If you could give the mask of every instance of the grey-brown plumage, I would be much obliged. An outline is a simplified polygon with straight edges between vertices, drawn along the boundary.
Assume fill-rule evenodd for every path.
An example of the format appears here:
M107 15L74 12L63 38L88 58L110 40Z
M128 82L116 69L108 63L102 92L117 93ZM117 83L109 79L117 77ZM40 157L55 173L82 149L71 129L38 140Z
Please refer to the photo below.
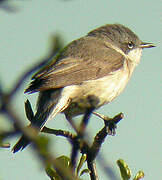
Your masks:
M85 36L72 42L62 50L58 56L54 58L51 62L32 77L32 82L25 92L31 93L40 92L37 104L37 111L32 125L40 129L42 128L47 120L53 118L58 112L64 112L67 118L71 119L73 117L84 113L89 106L90 108L89 97L96 99L94 105L96 109L105 104L110 102L120 94L129 80L134 69L139 62L143 48L155 47L151 44L142 42L131 30L124 26L119 24L109 24L96 29L90 32ZM23 136L12 150L15 152L23 148L30 142L25 142Z
M101 78L109 73L118 69L123 65L124 59L122 55L111 48L110 48L104 43L102 39L98 39L97 37L91 37L87 36L72 42L66 49L65 47L65 52L61 53L55 63L49 66L42 72L38 73L33 77L33 81L31 85L26 91L27 92L42 91L51 88L58 88L63 87L74 84L79 84L83 82L83 81ZM38 86L38 82L40 83Z

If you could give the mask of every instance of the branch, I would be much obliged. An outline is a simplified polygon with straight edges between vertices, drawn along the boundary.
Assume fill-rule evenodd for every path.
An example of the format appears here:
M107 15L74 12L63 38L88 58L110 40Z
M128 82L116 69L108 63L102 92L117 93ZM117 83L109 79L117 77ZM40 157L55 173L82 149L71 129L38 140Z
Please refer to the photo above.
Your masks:
M88 168L90 171L90 176L91 180L99 180L96 167L96 163L95 162L90 160L89 162L89 159L87 159L87 162Z
M83 143L85 144L81 147L81 150L83 154L86 153L87 155L87 164L90 171L90 174L91 180L98 180L98 177L96 169L95 160L101 148L101 146L105 139L109 133L110 123L115 125L124 117L122 113L119 114L112 118L109 118L105 116L104 117L105 126L98 132L94 139L94 141L91 147L88 146L87 143ZM108 175L112 177L112 179L116 179L116 178L114 174L110 169L105 167L107 169ZM115 126L114 127L115 129Z
M45 165L49 163L51 163L57 170L59 174L62 179L69 180L75 180L75 178L74 176L69 169L66 168L66 169L61 166L55 159L49 151L43 151L41 146L39 146L39 137L36 137L34 131L31 130L35 128L33 128L27 129L29 128L24 128L22 124L22 121L12 108L10 104L11 101L13 96L14 96L22 84L25 79L32 73L46 63L49 59L49 57L47 60L43 60L43 61L27 71L17 82L13 89L8 94L2 91L1 84L0 87L0 96L1 100L0 113L2 113L13 123L14 123L15 132L14 133L20 132L30 140L33 144L33 150L35 151L39 158L43 160L43 164ZM55 50L52 55L51 57L56 53L55 51L59 49L57 44L54 49ZM28 118L30 117L31 119L32 114L28 116ZM8 133L8 136L12 134L13 133Z
M73 171L75 170L76 166L77 157L80 146L80 139L82 140L84 136L85 132L85 129L89 121L91 115L94 109L93 106L92 108L88 108L85 114L84 115L80 125L79 128L75 129L77 130L77 134L76 138L75 138L71 141L72 143L71 161L71 166Z
M97 133L94 139L94 141L92 145L90 150L91 154L91 161L93 161L95 159L101 148L102 144L107 136L108 134L109 136L109 124L110 126L109 122L114 123L116 126L120 121L121 120L122 120L124 116L123 113L121 113L115 116L111 119L107 120L106 118L105 122L105 126L102 129L102 130Z
M62 136L68 138L69 140L73 140L76 136L77 135L73 135L71 132L63 130L58 130L45 127L44 127L41 132L51 134L58 136Z

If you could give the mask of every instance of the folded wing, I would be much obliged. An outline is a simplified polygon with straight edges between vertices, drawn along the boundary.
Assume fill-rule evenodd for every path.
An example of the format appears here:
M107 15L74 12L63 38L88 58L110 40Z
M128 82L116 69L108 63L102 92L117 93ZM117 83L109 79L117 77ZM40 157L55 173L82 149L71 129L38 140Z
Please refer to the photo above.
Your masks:
M54 89L61 88L67 86L76 84L80 84L85 81L101 78L106 75L108 75L122 67L125 59L122 54L111 48L106 46L101 47L103 48L96 49L98 48L92 50L90 49L86 51L89 52L94 50L91 57L89 56L85 58L84 59L84 55L80 56L79 58L71 57L64 58L57 62L47 66L47 68L42 68L45 70L39 72L32 78L33 80L30 85L26 90L25 92L34 93L32 92L42 91L50 89Z

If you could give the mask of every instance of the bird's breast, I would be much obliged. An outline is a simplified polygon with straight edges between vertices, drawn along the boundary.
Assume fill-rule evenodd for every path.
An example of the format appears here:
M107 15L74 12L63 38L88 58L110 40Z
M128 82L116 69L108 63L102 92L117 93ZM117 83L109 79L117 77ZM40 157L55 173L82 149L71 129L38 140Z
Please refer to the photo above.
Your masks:
M122 69L116 71L102 78L92 81L86 82L84 86L83 84L83 92L85 92L85 96L89 96L92 95L98 98L99 100L99 104L98 102L97 107L103 106L102 105L110 102L115 98L122 92L126 85L129 79L130 75L129 76L129 71L126 69L122 68Z
M128 66L127 62L125 62L122 68L118 70L108 74L108 75L101 78L95 80L91 80L83 82L81 85L74 85L68 86L64 88L64 93L67 92L69 93L70 91L70 98L72 101L72 103L76 103L80 105L78 106L88 107L89 105L89 97L93 97L97 100L93 102L96 102L95 107L98 108L103 105L110 102L115 98L122 92L129 80L134 68L130 71L130 67L129 69Z

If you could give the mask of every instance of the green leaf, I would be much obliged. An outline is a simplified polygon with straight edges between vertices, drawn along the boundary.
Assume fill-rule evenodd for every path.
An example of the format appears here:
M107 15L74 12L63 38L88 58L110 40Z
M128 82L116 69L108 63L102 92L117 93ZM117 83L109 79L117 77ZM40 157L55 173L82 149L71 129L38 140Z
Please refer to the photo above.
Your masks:
M52 167L48 166L47 166L45 170L46 170L46 174L50 177L51 180L61 180L61 178Z
M85 169L81 171L80 176L81 176L86 173L90 173L91 171L89 169Z
M129 180L131 176L131 171L125 161L121 159L120 158L117 162L117 164L120 170L121 176L123 180Z
M4 137L0 136L0 148L9 148L10 147L10 143L5 143L3 142L3 138Z
M46 172L47 174L51 179L52 180L62 180L58 173L57 172L53 167L52 169L52 164L47 164L46 168ZM64 168L68 168L70 164L70 158L66 156L61 156L57 158L56 157L56 161Z
M86 154L82 154L81 158L80 159L79 163L77 167L77 177L79 173L79 172L83 165L86 160L87 157Z
M144 172L143 171L139 171L136 175L133 180L139 180L144 177Z
M68 168L70 164L70 158L66 156L61 156L56 159L63 167Z

